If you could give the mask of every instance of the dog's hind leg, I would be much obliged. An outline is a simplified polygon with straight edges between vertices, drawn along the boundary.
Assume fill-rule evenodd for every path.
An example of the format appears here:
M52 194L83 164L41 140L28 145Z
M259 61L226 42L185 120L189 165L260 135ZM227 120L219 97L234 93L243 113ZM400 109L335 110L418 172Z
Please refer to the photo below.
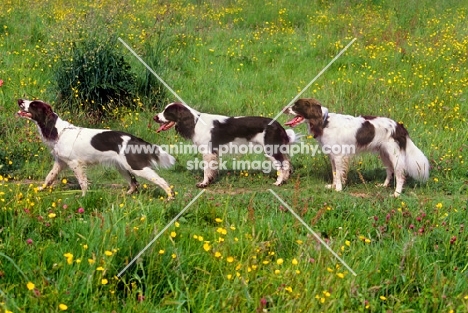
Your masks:
M279 169L279 173L276 184L275 185L279 186L288 180L291 172L291 164L289 160L288 159L284 159L282 163L281 161L281 168Z
M66 167L66 163L60 160L61 159L56 159L53 165L53 167L46 177L44 184L42 186L38 187L38 190L42 190L49 186L53 184L57 177L60 172Z
M380 156L383 163L386 169L386 178L383 184L381 185L384 187L388 187L393 177L394 171L394 165L390 158L385 149L381 149L383 150L380 150Z
M117 168L120 173L126 180L129 183L130 187L127 192L127 194L131 194L136 191L138 187L138 183L134 176L127 170L119 166L117 166Z
M383 186L387 186L390 184L393 173L395 176L396 184L395 189L394 196L397 197L402 193L403 186L405 182L406 178L405 167L406 162L405 159L405 155L400 153L399 145L393 144L395 145L388 146L381 150L380 154L382 161L386 166L387 176Z
M289 160L282 155L276 155L270 156L272 155L265 154L266 157L271 161L273 166L277 172L277 179L274 185L279 186L281 185L289 178L291 169L291 165Z
M157 185L163 189L166 193L168 197L168 201L174 198L173 192L168 183L162 178L152 169L150 167L146 167L140 170L131 170L131 174L141 177Z
M398 156L400 157L394 157L392 161L393 161L394 166L395 170L396 186L394 194L394 197L399 197L402 192L403 186L405 182L406 178L405 167L405 160L403 155Z

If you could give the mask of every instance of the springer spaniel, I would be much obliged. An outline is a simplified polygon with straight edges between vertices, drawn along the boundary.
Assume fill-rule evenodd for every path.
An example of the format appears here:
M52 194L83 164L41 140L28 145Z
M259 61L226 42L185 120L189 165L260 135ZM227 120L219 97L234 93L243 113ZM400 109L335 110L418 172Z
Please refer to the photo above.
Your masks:
M296 138L294 131L285 129L277 122L269 118L256 116L234 117L201 113L182 103L177 102L168 104L162 112L154 116L154 121L161 124L157 132L165 131L175 126L175 130L184 138L192 141L203 154L204 165L204 177L202 182L197 183L197 187L205 188L215 179L217 172L218 156L223 153L223 147L246 144L261 145L266 157L270 159L277 170L278 176L275 185L279 186L289 178L290 172L290 164L286 152L289 144L295 142Z
M156 165L166 169L175 163L175 158L162 150L159 146L151 144L133 135L118 131L77 127L68 122L63 120L54 112L49 104L39 100L34 101L19 99L18 103L20 110L16 113L21 117L31 120L36 123L43 141L51 150L55 160L53 167L47 176L41 190L53 183L61 170L68 166L72 169L77 178L84 196L87 190L88 183L85 171L86 166L99 163L115 166L121 174L128 182L130 187L127 193L131 195L137 188L138 184L134 176L142 177L160 186L167 194L169 199L173 198L173 193L167 182L159 176L151 167Z
M341 191L345 183L350 159L354 154L365 151L379 153L382 161L386 168L386 178L382 186L388 187L394 173L396 177L396 188L393 196L397 197L401 194L405 180L405 173L415 179L423 182L428 179L430 166L428 160L420 149L412 141L403 125L385 117L363 116L357 117L333 113L328 113L328 109L324 107L315 99L298 99L291 108L286 108L285 112L296 116L285 125L294 127L301 123L306 122L309 131L318 141L322 147L327 147L333 173L333 183L326 186ZM354 146L354 151L347 149Z

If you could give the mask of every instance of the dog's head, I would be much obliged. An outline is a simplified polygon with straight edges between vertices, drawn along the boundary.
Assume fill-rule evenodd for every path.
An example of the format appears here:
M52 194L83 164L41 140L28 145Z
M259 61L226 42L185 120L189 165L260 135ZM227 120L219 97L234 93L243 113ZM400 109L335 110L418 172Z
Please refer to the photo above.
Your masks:
M54 113L50 105L40 100L30 100L18 99L18 105L20 109L17 113L18 116L31 120L35 122L39 128L44 139L45 140L55 140L58 138L58 134L56 126L56 122L58 118L57 114Z
M55 122L57 115L53 111L50 105L40 100L35 100L29 101L31 100L18 99L18 105L20 109L17 113L18 116L31 120L41 125L46 125L51 122Z
M180 128L190 127L190 126L194 127L195 116L199 113L194 110L190 108L186 105L178 102L174 102L167 105L163 111L153 117L153 120L158 123L161 124L157 131L158 132L164 131L168 130L174 126L176 126L176 130L180 130Z
M323 129L326 125L326 121L328 116L328 109L322 106L318 100L310 98L311 99L300 99L296 101L293 105L285 110L285 113L294 115L293 119L284 124L291 127L295 127L301 123L306 122L309 129L309 133L313 133L315 137L322 135Z

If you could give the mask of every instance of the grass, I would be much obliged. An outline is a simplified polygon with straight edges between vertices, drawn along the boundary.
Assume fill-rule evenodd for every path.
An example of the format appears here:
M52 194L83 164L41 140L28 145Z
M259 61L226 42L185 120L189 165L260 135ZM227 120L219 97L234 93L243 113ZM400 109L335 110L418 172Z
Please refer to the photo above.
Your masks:
M466 24L467 8L457 1L338 1L331 3L319 1L215 1L125 2L117 6L111 1L89 3L79 0L72 3L60 1L34 1L27 4L5 2L0 13L0 80L0 135L0 306L4 312L103 312L265 312L464 312L468 304L466 223L468 198L466 103L468 31ZM113 168L90 168L91 189L83 198L72 172L64 172L54 189L36 192L53 163L49 154L32 124L13 117L17 98L40 98L53 104L57 102L52 70L76 38L93 28L95 22L122 38L144 57L159 61L160 75L189 104L201 111L226 114L275 116L352 38L359 38L302 96L319 98L333 113L383 115L404 123L416 145L426 153L432 165L430 182L422 184L409 180L400 199L391 198L392 190L376 186L386 178L378 157L365 154L354 159L345 191L338 193L323 188L331 180L330 165L325 156L296 155L291 159L295 170L288 184L274 188L274 175L231 168L221 172L218 180L172 225L120 279L115 276L200 192L194 184L202 178L201 170L187 171L186 164L201 156L176 154L177 166L159 173L173 186L177 194L173 202L164 202L162 190L144 181L139 193L127 197L123 180ZM144 103L144 99L134 99L140 109L94 123L85 116L59 111L60 115L78 125L125 130L157 144L186 143L172 131L156 134L152 116L174 98L170 97L157 103ZM267 189L272 188L358 274L353 275L312 236ZM146 70L123 46L118 45L139 78L147 76ZM248 160L263 160L262 156L236 156ZM314 138L303 137L306 142L314 144ZM159 55L151 55L151 45Z

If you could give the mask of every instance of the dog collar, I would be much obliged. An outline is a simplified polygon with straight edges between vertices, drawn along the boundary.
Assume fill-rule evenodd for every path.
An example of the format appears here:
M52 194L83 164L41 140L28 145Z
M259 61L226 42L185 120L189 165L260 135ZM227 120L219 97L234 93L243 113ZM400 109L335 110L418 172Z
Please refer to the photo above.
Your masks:
M198 113L195 120L195 126L197 124L199 119L200 119L201 113Z
M58 142L58 141L65 131L69 129L80 129L78 133L78 134L80 133L82 128L81 127L71 126L69 127L64 127L60 132L58 135L56 140L54 141Z

